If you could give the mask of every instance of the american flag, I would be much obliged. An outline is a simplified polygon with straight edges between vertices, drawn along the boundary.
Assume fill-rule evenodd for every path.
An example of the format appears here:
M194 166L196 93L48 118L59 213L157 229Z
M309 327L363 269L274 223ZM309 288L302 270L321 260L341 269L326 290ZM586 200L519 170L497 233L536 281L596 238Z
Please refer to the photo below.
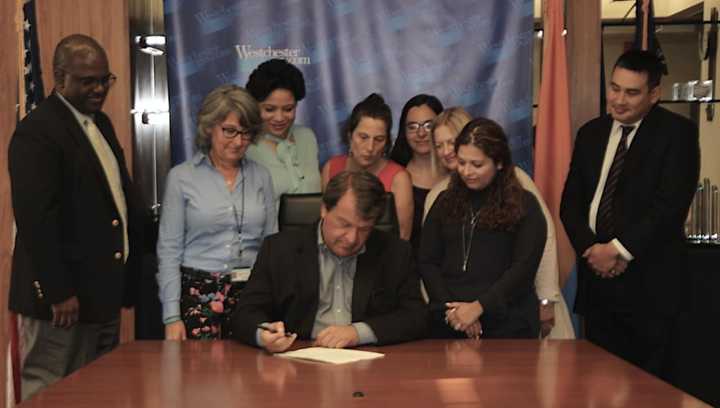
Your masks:
M24 65L23 70L24 78L25 100L23 116L35 108L44 98L44 90L43 86L37 35L35 12L35 0L26 0L23 6L23 37Z
M24 93L20 95L19 120L39 105L44 99L44 90L42 78L36 23L35 0L25 0L23 6L23 19L22 23L23 33L22 50L24 54L22 69L23 73ZM13 380L7 384L7 407L14 406L12 402L19 403L21 398L21 363L20 359L22 342L20 335L18 316L10 311L9 316L10 335L9 358Z

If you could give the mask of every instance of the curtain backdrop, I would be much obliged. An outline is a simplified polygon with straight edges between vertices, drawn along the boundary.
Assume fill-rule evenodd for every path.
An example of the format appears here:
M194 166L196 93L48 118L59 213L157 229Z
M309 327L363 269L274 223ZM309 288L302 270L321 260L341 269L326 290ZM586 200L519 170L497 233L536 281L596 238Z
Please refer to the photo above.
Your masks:
M533 0L306 0L298 1L284 0L165 0L171 128L173 163L181 162L192 156L196 113L203 98L211 89L226 82L244 86L251 71L268 58L285 58L299 67L306 78L307 96L299 105L296 122L311 127L318 137L321 163L345 150L340 140L339 129L354 105L371 92L380 92L393 109L395 134L401 108L408 99L419 92L437 95L445 106L462 105L472 114L486 116L499 122L509 135L515 161L532 174L531 58L532 54Z

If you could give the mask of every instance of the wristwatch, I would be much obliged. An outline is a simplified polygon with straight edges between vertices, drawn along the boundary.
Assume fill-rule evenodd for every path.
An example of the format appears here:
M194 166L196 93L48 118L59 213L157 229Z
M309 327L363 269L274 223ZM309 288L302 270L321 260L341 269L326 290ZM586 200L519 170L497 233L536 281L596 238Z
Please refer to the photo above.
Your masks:
M542 298L544 299L540 299L540 305L543 306L548 306L553 304L556 303L556 302L547 298Z

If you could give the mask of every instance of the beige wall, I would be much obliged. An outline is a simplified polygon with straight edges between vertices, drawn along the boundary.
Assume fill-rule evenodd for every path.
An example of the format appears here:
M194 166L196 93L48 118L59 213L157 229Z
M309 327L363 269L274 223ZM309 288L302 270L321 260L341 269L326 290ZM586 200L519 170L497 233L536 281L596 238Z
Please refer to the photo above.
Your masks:
M656 17L663 17L670 16L702 2L701 0L653 0L653 5ZM601 0L602 13L603 19L621 19L633 5L635 1L625 1ZM634 11L629 14L634 17Z
M697 4L702 3L702 0L653 0L656 17L663 17L671 15L686 9ZM633 2L626 1L606 0L596 0L600 2L602 15L603 19L616 19L623 18L627 12L632 7ZM542 14L541 0L535 0L534 7L534 14L535 18L540 18Z

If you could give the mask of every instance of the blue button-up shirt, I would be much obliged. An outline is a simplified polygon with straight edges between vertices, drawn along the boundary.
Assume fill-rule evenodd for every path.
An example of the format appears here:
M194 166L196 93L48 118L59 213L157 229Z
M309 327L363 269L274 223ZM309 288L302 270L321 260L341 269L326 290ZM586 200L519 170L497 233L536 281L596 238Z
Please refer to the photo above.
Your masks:
M263 238L277 231L277 217L272 184L269 172L265 168L249 159L244 159L232 192L226 187L224 178L211 163L205 154L197 153L193 158L173 168L169 173L164 196L157 248L159 267L158 276L159 294L163 307L163 320L180 315L180 301L181 289L180 266L215 272L228 273L235 268L252 267Z
M358 345L373 344L377 342L377 338L368 324L364 322L358 322L352 323L352 300L355 276L357 268L357 256L365 252L364 245L359 253L351 256L341 257L335 255L325 242L322 233L322 221L318 224L318 247L319 275L318 308L311 334L311 338L315 339L320 332L327 327L335 325L342 326L352 324L358 333Z

